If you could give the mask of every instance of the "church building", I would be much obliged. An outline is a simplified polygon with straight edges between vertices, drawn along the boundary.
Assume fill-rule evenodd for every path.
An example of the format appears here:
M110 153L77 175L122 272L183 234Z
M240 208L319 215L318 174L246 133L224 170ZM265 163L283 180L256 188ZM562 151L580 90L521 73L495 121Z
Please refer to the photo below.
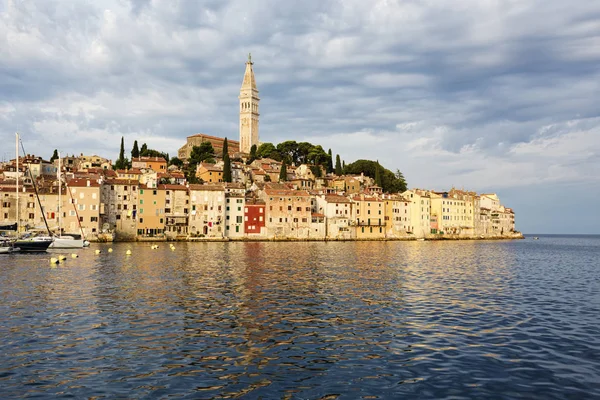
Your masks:
M249 54L239 97L240 106L239 111L239 142L234 140L228 139L228 152L232 158L237 152L249 154L250 150L253 145L259 146L259 100L253 69L253 63ZM178 158L184 161L188 159L194 146L200 146L201 143L207 141L211 143L215 151L217 157L221 156L224 140L225 139L200 133L187 137L186 143L178 151Z
M239 99L240 103L240 130L239 151L243 153L250 153L250 150L253 145L259 146L259 98L253 68L253 63L249 54L243 81L241 86Z

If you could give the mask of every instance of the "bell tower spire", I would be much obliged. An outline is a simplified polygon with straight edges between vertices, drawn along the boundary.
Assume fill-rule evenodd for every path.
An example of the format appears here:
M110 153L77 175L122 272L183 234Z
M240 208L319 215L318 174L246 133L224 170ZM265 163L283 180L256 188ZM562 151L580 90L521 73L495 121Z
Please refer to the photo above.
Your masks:
M259 100L253 69L253 63L249 52L239 97L240 105L240 152L249 153L253 144L258 146L259 140Z

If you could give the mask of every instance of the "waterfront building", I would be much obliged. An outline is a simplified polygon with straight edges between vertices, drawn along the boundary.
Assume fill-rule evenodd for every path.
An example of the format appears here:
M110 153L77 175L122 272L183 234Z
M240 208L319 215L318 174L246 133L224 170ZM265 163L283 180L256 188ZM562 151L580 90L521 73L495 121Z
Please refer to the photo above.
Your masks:
M408 230L411 225L410 216L410 201L399 195L385 195L383 199L385 204L385 225L386 237L393 238L406 237L408 234Z
M162 184L158 186L160 190L164 190L165 194L165 234L167 238L174 239L178 237L187 237L188 231L188 219L190 204L188 188L186 186L171 184Z
M225 183L225 197L226 201L225 210L225 236L233 238L243 237L245 234L244 226L245 208L245 188L242 184L236 183Z
M266 205L264 201L251 197L245 197L244 216L244 234L249 238L267 237L266 222Z
M444 192L430 192L431 204L431 217L437 219L437 233L461 235L472 235L474 232L473 215L473 202L468 194L463 194Z
M71 179L68 183L68 193L62 194L62 205L61 205L63 220L61 224L65 233L81 233L81 229L86 239L91 240L97 239L97 235L101 232L101 220L100 215L102 210L101 205L101 184L97 180L87 179Z
M191 210L189 220L189 230L190 234L201 237L222 238L225 234L224 230L225 212L225 189L223 184L217 185L196 185L189 185Z
M495 193L491 193L493 194L481 194L480 197L480 207L481 207L494 211L498 210L500 206L500 201L498 197Z
M322 214L325 218L326 226L324 236L330 239L342 239L346 240L353 239L356 233L355 229L352 225L353 221L353 202L347 197L335 194L323 194L315 197L316 203L315 207L318 213Z
M240 106L239 111L239 134L240 138L239 145L239 152L249 154L252 147L254 145L259 146L259 98L253 68L253 63L249 54L239 97Z
M363 193L351 196L351 199L354 204L354 215L356 238L359 239L380 239L385 238L385 233L384 229L385 225L385 209L383 200L373 196Z
M311 198L308 192L303 190L275 189L265 188L262 194L266 207L266 214L267 218L266 225L268 237L275 238L311 238Z
M165 214L166 192L165 188L151 187L140 185L138 198L139 202L137 216L137 233L138 237L162 237L165 229Z
M434 221L433 227L430 219L431 217L431 209L430 196L428 192L420 189L415 189L411 190L408 190L402 193L402 196L410 201L410 219L411 223L408 232L413 234L417 238L424 238L430 235L433 230L437 229Z
M127 240L134 239L137 233L137 226L136 222L138 199L138 189L139 183L137 180L123 179L108 179L103 184L101 190L101 203L104 203L104 215L101 214L103 228L105 223L107 228L114 231L116 235L116 239L122 239Z

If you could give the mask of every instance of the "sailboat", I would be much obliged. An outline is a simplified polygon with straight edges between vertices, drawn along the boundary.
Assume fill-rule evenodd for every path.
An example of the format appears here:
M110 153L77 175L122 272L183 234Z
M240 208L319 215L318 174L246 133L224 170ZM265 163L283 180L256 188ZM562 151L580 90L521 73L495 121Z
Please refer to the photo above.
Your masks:
M61 249L68 249L81 248L89 246L89 242L81 237L81 236L77 238L73 235L62 235L62 203L61 190L62 192L61 181L62 178L61 173L61 160L60 153L58 153L58 161L59 159L57 175L58 185L58 228L59 234L54 237L54 241L50 246L50 248Z
M13 243L13 247L19 248L20 252L45 252L52 243L53 242L53 238L49 236L35 236L27 233L20 237L19 238L20 228L19 203L19 136L16 132L16 217L17 239ZM37 196L37 189L36 191L36 198Z

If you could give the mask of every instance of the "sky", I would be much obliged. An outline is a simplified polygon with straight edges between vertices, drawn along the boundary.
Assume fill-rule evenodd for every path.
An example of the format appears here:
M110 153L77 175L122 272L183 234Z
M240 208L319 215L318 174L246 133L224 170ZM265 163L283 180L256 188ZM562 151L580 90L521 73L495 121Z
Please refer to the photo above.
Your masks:
M202 133L238 140L239 136L238 97L247 58L251 52L260 99L260 141L276 143L288 140L308 141L340 155L347 164L358 159L377 160L388 169L402 171L410 187L442 191L455 187L485 193L496 192L505 206L515 209L517 229L525 233L600 233L600 61L600 1L529 0L305 0L301 2L266 0L240 0L168 1L156 0L32 1L0 0L0 160L14 159L14 132L19 132L27 153L49 158L55 148L63 154L95 154L116 160L122 136L128 154L135 140L173 156L191 134Z

